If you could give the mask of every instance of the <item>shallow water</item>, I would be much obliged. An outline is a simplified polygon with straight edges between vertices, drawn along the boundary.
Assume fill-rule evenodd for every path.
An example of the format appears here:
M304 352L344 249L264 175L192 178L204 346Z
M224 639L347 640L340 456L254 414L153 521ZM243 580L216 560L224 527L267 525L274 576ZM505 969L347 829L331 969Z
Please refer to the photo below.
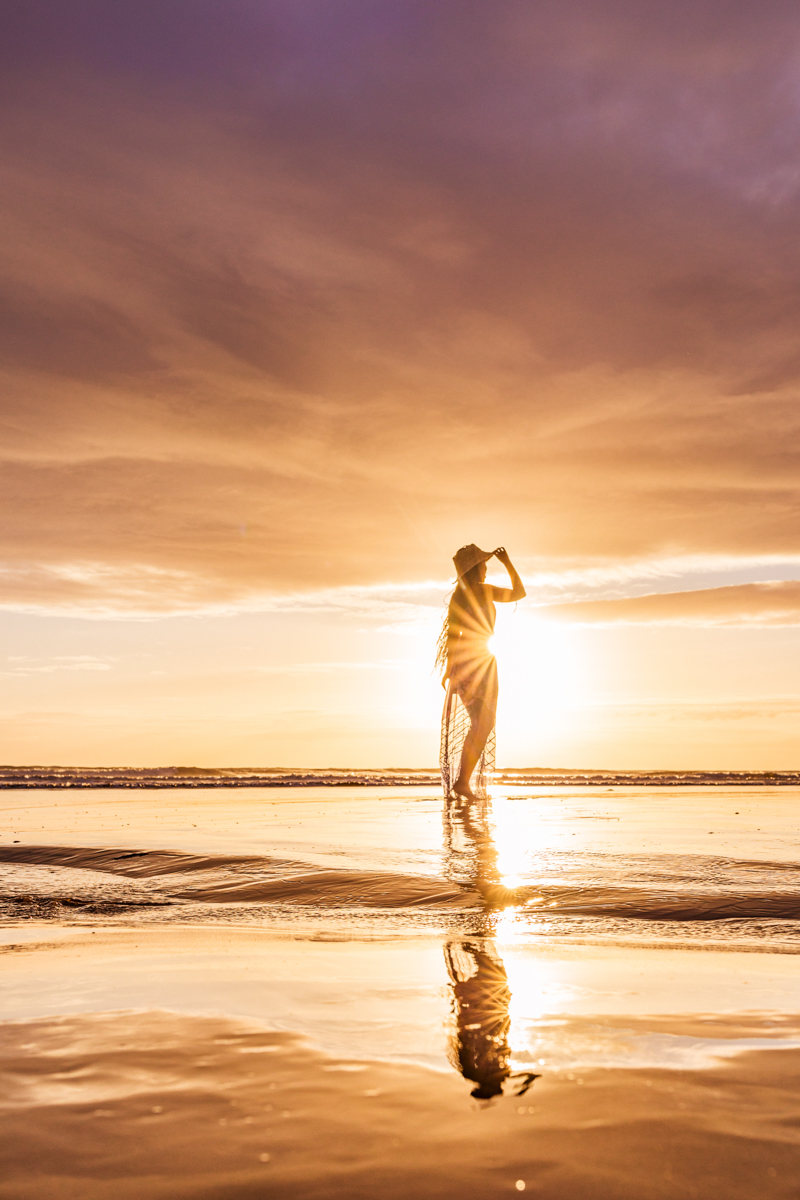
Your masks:
M0 1197L157 1200L222 1194L249 1200L271 1182L276 1194L308 1197L485 1195L516 1191L518 1181L552 1200L701 1195L720 1200L761 1193L792 1196L800 1055L800 860L796 815L800 788L497 788L490 803L466 809L444 804L434 787L216 789L28 790L0 796L0 1057L10 1181Z
M755 1026L730 1038L731 1054L777 1034L770 1022L800 1014L800 875L794 819L800 788L498 790L488 803L471 807L449 805L431 788L256 789L66 793L43 791L3 795L5 831L0 843L1 944L23 956L7 960L2 1016L149 1007L244 1016L309 1035L326 1050L445 1063L445 1029L466 986L462 1022L499 989L517 1060L530 1065L544 1051L549 1063L585 1061L588 1042L574 1020L756 1013ZM707 1047L647 1035L648 1052L605 1025L591 1035L591 1061L702 1061ZM37 945L49 947L46 957L26 959Z
M433 788L319 788L297 790L275 788L150 791L8 791L1 796L0 891L4 920L54 917L71 921L268 924L276 928L316 925L362 936L371 931L429 934L433 929L490 936L499 928L533 940L558 938L751 949L800 950L800 864L797 814L800 788L735 787L579 789L575 788L498 788L489 803L472 807L446 804Z

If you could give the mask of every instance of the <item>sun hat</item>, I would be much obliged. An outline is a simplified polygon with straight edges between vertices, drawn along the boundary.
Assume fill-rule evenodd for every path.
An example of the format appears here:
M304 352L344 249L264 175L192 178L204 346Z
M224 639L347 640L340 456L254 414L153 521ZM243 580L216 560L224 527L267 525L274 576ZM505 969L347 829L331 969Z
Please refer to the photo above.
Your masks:
M471 569L478 564L486 561L492 557L494 551L484 551L474 544L469 544L460 548L453 557L458 577L462 578Z

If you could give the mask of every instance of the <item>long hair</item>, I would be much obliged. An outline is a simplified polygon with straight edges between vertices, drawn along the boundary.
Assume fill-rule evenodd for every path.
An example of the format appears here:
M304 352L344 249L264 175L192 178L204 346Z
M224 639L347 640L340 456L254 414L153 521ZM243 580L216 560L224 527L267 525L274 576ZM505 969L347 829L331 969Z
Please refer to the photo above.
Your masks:
M441 673L446 667L450 643L451 623L454 615L468 611L483 610L485 603L481 590L480 567L484 564L478 563L463 575L456 583L447 600L447 607L444 614L442 626L437 642L435 662L435 669Z

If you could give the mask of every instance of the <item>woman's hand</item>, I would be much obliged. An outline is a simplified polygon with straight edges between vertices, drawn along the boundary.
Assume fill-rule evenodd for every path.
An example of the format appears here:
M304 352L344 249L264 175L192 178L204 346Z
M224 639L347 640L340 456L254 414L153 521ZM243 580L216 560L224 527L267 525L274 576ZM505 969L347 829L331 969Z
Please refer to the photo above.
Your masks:
M493 553L508 571L513 585L512 589L495 587L490 584L490 596L494 601L503 603L514 602L524 598L526 594L525 588L504 547L498 547Z

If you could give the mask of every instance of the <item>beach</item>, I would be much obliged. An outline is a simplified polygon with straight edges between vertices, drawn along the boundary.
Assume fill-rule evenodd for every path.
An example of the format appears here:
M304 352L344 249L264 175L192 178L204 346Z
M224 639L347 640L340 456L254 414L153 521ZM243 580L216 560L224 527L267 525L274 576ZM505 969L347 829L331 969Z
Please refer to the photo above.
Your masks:
M800 1054L800 902L795 787L504 787L479 809L448 807L433 787L287 788L5 790L0 842L3 1165L0 1197L486 1196L525 1191L544 1197L796 1196Z

